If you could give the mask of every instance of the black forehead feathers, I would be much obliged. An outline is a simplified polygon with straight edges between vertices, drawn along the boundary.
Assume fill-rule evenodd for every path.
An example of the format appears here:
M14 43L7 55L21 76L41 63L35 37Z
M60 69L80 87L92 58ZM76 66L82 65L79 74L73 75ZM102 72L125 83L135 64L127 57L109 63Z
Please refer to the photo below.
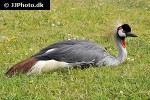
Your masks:
M128 32L131 32L131 29L129 25L128 24L124 24L120 27L124 28L122 29Z

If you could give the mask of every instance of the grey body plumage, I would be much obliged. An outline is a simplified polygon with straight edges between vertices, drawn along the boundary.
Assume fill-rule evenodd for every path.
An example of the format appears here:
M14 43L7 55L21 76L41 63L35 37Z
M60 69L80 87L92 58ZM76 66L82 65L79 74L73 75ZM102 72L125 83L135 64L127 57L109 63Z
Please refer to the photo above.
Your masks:
M68 40L66 41L60 42L49 46L46 48L42 50L38 53L34 55L34 57L38 57L41 60L47 60L54 59L54 60L66 62L72 64L74 66L78 65L87 66L90 64L95 65L93 66L97 66L99 63L100 59L104 58L105 54L107 54L107 52L104 48L99 45L96 44L96 43L85 40ZM54 49L53 51L46 53L48 49L49 51L50 49Z

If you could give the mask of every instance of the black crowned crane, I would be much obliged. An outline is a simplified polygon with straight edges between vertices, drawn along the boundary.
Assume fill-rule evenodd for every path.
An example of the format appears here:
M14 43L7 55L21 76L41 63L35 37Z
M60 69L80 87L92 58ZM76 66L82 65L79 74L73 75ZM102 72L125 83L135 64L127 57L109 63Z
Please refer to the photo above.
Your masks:
M116 31L115 37L115 41L118 47L118 56L116 57L111 56L104 48L97 44L96 43L85 40L69 40L56 43L49 46L43 49L39 52L35 54L29 58L20 62L15 65L10 69L8 71L6 74L6 76L10 77L15 73L21 72L26 73L28 74L26 75L34 74L38 74L49 71L65 68L80 66L83 68L87 67L90 65L94 66L94 67L102 65L103 66L116 66L122 63L126 60L127 56L126 45L125 38L128 36L133 37L137 37L136 35L131 33L131 29L129 25L127 24L123 24L123 25L118 27Z

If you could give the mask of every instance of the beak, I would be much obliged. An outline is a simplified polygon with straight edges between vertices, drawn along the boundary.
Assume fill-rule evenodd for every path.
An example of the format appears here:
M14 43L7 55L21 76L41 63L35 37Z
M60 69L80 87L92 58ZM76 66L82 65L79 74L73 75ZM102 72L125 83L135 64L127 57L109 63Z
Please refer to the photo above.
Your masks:
M138 36L130 32L127 32L126 35L132 37L138 37Z

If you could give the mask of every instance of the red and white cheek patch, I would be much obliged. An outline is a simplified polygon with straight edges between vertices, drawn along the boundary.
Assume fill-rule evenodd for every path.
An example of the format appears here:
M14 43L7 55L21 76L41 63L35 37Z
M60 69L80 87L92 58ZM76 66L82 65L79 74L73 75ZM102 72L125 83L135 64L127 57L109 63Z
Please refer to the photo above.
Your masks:
M121 37L126 37L126 34L124 33L122 28L120 28L122 27L118 28L118 35Z

